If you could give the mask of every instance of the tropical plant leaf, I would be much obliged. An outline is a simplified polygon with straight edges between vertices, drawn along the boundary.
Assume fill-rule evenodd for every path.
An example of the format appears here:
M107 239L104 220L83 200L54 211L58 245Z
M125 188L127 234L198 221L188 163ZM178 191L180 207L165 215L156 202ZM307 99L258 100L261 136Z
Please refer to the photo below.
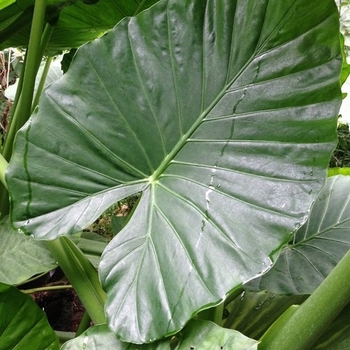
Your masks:
M348 304L337 317L325 330L322 335L317 341L311 350L348 350L350 347L350 325L349 321L350 315L350 304Z
M18 227L40 239L51 239L78 231L90 224L107 208L121 199L141 191L142 196L128 224L105 249L100 266L100 277L107 294L106 308L109 326L122 340L137 343L149 342L176 332L197 312L220 303L230 290L260 274L270 267L274 255L306 218L306 213L324 182L328 162L336 141L336 125L341 96L339 85L341 62L337 10L333 1L308 1L299 0L277 1L187 0L182 3L171 0L161 2L134 18L124 19L111 33L79 49L66 75L47 89L36 112L17 136L14 153L7 172L7 181L11 197L12 219Z
M222 328L211 322L200 320L191 320L181 333L176 336L169 339L162 340L152 344L139 345L124 343L117 339L114 334L109 330L107 325L100 325L92 327L78 337L64 344L61 350L78 350L82 349L93 350L112 348L116 350L167 350L210 349L214 348L228 350L258 350L258 342L245 336L237 331Z
M249 337L255 339L260 339L261 337L274 322L292 305L300 305L309 296L305 295L280 295L266 291L263 291L255 293L247 291L244 291L240 296L228 304L225 308L225 312L227 316L223 322L223 327L234 329Z
M7 220L2 221L0 224L0 282L12 285L19 284L25 281L34 275L55 269L57 265L53 257L50 252L46 247L44 243L33 239L21 233L15 232Z
M0 293L0 343L2 349L7 349L26 350L30 349L51 350L59 350L58 338L50 326L43 311L35 304L31 297L20 292L16 288L12 287L5 292Z
M0 282L0 293L1 293L9 289L10 287L11 289L11 285L4 284Z
M311 210L309 220L298 231L290 244L283 249L276 263L271 270L264 275L248 283L246 287L251 290L269 290L276 293L285 294L311 294L321 283L350 248L350 177L341 175L329 178L325 186L320 193L316 201Z
M47 14L60 15L47 48L48 54L53 55L59 53L63 50L75 48L102 35L107 31L113 28L122 18L133 15L149 7L159 0L103 0L90 5L86 4L82 1L66 1L56 1L57 5L53 5L51 1L51 6ZM34 4L34 0L28 1L18 1L13 1L6 7L0 10L0 49L11 47L22 47L27 45L29 38L30 29L32 18L32 11L31 9Z

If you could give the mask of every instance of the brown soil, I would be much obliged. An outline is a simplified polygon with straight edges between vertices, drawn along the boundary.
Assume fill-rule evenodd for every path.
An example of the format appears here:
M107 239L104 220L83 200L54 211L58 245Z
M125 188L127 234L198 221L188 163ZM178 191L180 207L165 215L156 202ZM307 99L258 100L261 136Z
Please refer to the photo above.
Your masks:
M60 289L62 290L46 291L42 291L31 294L32 297L39 307L46 313L48 321L52 328L57 331L76 332L84 312L84 308L73 289ZM59 268L54 271L49 273L37 280L21 287L26 287L23 289L46 287L70 285L60 269Z

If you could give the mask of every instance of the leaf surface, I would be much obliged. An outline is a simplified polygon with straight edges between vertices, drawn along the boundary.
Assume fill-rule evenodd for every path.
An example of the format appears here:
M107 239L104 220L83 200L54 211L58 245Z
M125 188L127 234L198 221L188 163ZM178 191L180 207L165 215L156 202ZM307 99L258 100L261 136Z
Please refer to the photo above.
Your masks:
M91 327L79 337L68 342L60 350L78 350L82 349L95 350L111 348L118 350L167 350L172 349L177 350L200 349L214 349L214 348L226 350L258 350L258 342L245 336L237 331L222 328L211 322L199 320L192 320L179 335L171 339L162 340L152 344L139 345L123 343L115 337L115 335L108 329L107 325L100 325Z
M110 33L79 50L67 74L47 89L36 112L17 136L14 153L7 174L12 206L12 219L18 227L40 239L53 239L60 235L74 233L89 225L108 207L125 197L142 192L139 204L127 225L112 241L103 254L99 270L102 283L107 293L106 311L110 328L124 341L139 343L149 342L177 332L198 311L219 304L232 289L262 273L272 265L273 256L306 218L306 213L324 182L329 158L335 145L337 116L341 99L339 77L341 66L337 11L333 1L238 1L226 0L210 1L188 0L183 2L162 1L136 17L123 20Z
M247 291L244 291L241 295L228 304L225 308L226 309L225 313L227 316L223 322L223 327L234 329L247 336L254 339L260 339L270 326L292 305L300 305L309 296L305 295L280 295L265 291L255 293Z
M316 201L311 210L309 219L298 231L290 244L283 249L276 263L271 270L261 277L250 282L247 287L250 289L269 290L276 293L287 294L310 294L317 288L350 248L350 177L341 175L329 178L325 186L320 193Z
M0 293L0 343L2 349L7 349L26 350L30 349L51 350L59 350L58 338L50 326L43 311L37 306L31 297L22 293L12 286L5 292Z
M46 272L56 268L57 266L55 260L43 242L38 241L14 230L13 229L7 220L0 223L0 282L12 285L20 284L36 274Z

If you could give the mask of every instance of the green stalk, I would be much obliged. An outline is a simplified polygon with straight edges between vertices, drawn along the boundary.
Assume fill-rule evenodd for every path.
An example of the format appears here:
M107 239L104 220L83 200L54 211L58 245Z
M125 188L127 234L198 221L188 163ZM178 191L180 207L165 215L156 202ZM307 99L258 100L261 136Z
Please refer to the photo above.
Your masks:
M48 291L53 291L70 289L74 288L70 285L59 285L57 286L52 286L33 288L31 289L19 290L23 293L27 294L31 294L39 292Z
M292 315L281 327L274 338L266 344L263 340L258 349L275 350L308 350L322 334L327 326L331 323L350 300L350 249L327 277L308 299L301 305L297 309Z
M61 345L62 345L68 341L74 339L75 337L75 333L73 332L55 331L56 334L59 339L60 346Z
M222 325L222 320L224 308L224 303L221 303L221 304L215 307L204 310L197 314L199 319L211 321L215 323L220 326Z
M46 7L46 0L36 0L33 17L31 33L28 48L25 57L23 69L16 93L15 101L12 110L9 127L5 138L5 142L2 154L5 160L9 161L12 155L13 145L16 133L21 128L31 115L32 109L35 81L36 77L42 58L52 34L54 27L47 24L43 33L44 20ZM9 202L6 184L3 186L0 185L0 217L3 217L9 213ZM0 165L0 179L4 184L5 178ZM37 93L36 98L38 99L40 95Z
M3 155L7 161L11 158L14 138L16 133L24 124L28 119L31 113L32 102L33 98L36 74L42 58L41 52L42 52L41 46L45 15L46 4L46 0L36 0L34 10L30 37L27 52L26 67L23 78L23 87L16 110L11 119L8 132L6 136Z
M232 293L228 295L224 303L224 306L226 306L232 302L235 299L239 296L245 291L243 287L238 287L240 288L235 289Z
M39 84L36 92L35 97L32 104L32 113L38 104L42 91L43 90L47 75L52 61L52 57L48 57L45 63L44 69L42 75L41 75Z
M45 242L66 276L70 282L84 306L87 312L95 324L101 324L106 323L104 311L105 297L105 293L102 288L96 270L85 256L73 242L68 237L61 237L55 240Z
M0 180L1 182L7 190L7 186L5 176L6 170L8 166L8 163L4 157L0 154Z
M90 327L91 318L87 312L84 312L83 316L76 332L75 337L78 337L80 335Z

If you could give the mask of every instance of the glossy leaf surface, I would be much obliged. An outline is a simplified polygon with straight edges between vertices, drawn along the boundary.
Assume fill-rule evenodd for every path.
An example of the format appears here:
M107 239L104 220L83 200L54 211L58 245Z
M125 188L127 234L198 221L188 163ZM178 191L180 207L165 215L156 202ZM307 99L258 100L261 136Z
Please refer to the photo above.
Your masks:
M45 243L34 240L30 237L26 236L22 233L15 232L7 221L0 223L0 282L11 285L20 284L36 274L42 273L56 268L57 265L49 250L46 248Z
M0 343L2 349L29 350L27 349L58 350L59 348L58 338L48 323L45 314L35 303L30 296L24 294L12 287L5 292L0 293Z
M298 230L293 241L282 250L281 254L276 263L270 271L259 279L252 281L247 285L249 289L269 290L276 293L293 294L311 294L320 284L350 248L350 177L346 176L335 176L328 179L326 185L322 190L313 206L308 220L303 227Z
M341 58L339 47L338 14L333 1L238 1L226 0L210 1L188 0L183 3L171 0L161 2L134 18L124 20L110 33L80 49L66 75L47 89L35 114L18 134L14 154L7 173L12 205L12 220L23 230L40 239L52 239L60 235L71 234L89 225L107 208L122 198L142 191L141 199L130 221L105 250L100 266L101 281L107 293L106 310L110 328L123 340L138 343L148 342L175 333L198 311L220 303L230 290L260 274L271 266L274 254L306 218L306 213L324 182L328 160L335 144L337 115L341 97L339 85Z
M101 325L90 328L79 337L66 343L61 350L81 350L79 349L95 350L112 348L116 350L167 350L172 349L177 350L200 349L212 349L237 350L257 350L258 346L258 342L252 339L248 338L236 331L222 328L211 322L199 320L192 320L179 335L171 339L162 340L152 344L139 345L123 343L116 338L114 334L110 331L106 325Z

